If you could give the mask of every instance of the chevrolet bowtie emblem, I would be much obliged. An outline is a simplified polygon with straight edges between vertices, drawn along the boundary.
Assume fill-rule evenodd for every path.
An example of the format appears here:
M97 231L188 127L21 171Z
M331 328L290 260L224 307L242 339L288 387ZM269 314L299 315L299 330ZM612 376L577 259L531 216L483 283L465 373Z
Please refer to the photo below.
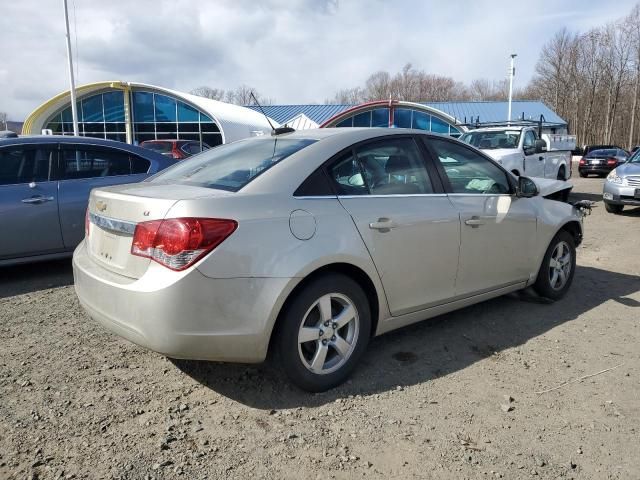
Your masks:
M96 207L98 211L103 212L107 209L107 204L104 202L100 200L99 199L96 203Z

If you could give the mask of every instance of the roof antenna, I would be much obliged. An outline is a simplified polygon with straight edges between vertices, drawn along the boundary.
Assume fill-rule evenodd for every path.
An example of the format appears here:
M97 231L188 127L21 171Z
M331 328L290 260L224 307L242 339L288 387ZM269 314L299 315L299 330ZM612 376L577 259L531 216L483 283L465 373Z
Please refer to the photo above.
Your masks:
M250 95L253 99L255 103L259 108L262 114L264 115L272 130L271 135L276 136L281 134L290 133L295 131L295 129L287 126L281 127L277 127L279 128L274 127L269 118L260 104L253 92L251 90Z

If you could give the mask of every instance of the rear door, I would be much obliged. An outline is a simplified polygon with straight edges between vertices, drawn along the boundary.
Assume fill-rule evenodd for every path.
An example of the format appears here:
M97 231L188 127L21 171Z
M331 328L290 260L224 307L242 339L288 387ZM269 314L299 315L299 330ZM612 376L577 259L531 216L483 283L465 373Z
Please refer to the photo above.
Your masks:
M341 203L350 214L375 264L382 281L392 315L396 316L426 308L446 301L454 295L454 286L458 260L460 227L458 213L442 190L433 165L425 163L422 149L411 136L393 136L362 144L340 156L328 169Z
M149 162L123 150L112 149L103 147L79 144L63 144L61 148L59 172L59 196L60 224L65 248L75 248L84 236L84 219L90 192L94 188L104 186L138 182L143 180L147 176L146 172L149 168Z
M58 197L57 184L53 175L57 159L57 145L6 146L0 150L0 224L2 233L0 235L0 259L15 258L61 252L63 245L58 217Z
M428 143L434 152L451 201L459 212L461 221L460 257L456 285L456 295L465 297L528 280L533 269L531 252L536 251L536 213L530 199L517 197L511 194L512 188L505 171L495 163L462 144L445 139L429 138Z

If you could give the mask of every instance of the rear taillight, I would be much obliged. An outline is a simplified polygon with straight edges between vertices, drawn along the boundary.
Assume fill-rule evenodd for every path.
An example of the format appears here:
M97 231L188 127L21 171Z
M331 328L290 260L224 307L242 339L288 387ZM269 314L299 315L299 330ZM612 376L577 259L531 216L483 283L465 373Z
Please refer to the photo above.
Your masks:
M617 164L617 159L613 158L608 158L607 160L607 164L609 165L613 165Z
M149 258L173 270L179 271L186 269L219 245L235 231L237 224L236 220L208 218L175 218L137 223L134 233L131 251L133 255Z
M88 206L86 211L85 218L85 237L89 238L90 226L90 215Z
M580 165L585 165L586 163L586 161L584 157L580 159L579 164Z

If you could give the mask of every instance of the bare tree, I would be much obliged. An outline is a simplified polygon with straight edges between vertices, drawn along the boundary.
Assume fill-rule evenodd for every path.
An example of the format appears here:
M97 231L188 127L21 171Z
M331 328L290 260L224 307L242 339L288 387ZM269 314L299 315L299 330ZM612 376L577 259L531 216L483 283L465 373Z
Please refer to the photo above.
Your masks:
M215 100L240 105L250 105L255 103L251 96L251 92L257 98L260 104L267 105L274 103L272 99L262 96L256 89L244 84L233 90L227 90L203 86L194 89L189 93L196 95Z
M4 130L8 130L8 123L7 125L8 119L8 114L5 112L1 112L0 110L0 125L2 125Z

